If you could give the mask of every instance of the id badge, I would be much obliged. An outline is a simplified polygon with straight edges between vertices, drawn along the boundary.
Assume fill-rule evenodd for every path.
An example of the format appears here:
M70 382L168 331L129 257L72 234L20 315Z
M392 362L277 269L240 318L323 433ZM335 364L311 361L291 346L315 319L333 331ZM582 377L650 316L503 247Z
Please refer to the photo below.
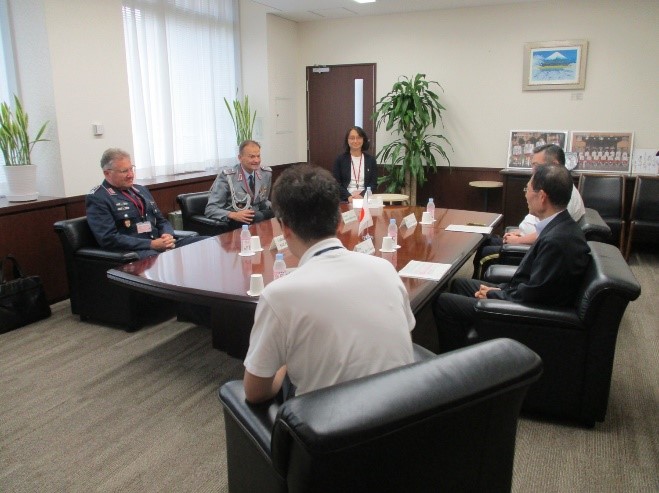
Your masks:
M150 233L152 230L152 224L148 221L144 221L146 222L140 222L136 224L138 233Z

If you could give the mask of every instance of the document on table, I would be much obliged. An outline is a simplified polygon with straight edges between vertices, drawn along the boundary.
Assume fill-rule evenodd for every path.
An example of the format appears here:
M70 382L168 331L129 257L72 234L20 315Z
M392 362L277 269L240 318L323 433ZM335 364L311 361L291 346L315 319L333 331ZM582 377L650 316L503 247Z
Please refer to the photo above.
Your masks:
M411 260L404 268L399 271L399 275L403 277L407 277L437 281L441 280L451 267L451 264L446 264Z
M473 233L490 234L493 228L489 226L471 224L463 225L458 225L452 224L446 227L446 231L466 232Z

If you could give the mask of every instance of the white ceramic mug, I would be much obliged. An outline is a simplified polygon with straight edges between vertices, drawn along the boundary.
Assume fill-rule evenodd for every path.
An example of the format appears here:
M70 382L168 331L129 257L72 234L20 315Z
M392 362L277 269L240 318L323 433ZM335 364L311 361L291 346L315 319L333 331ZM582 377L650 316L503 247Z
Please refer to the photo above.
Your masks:
M257 296L261 294L264 288L264 282L262 274L252 274L250 278L250 292L249 294L253 296Z
M381 246L382 251L389 252L394 251L396 246L392 237L388 236L386 236L382 238L382 248Z
M250 243L251 251L254 252L261 251L262 249L259 236L254 235L256 236L251 236Z

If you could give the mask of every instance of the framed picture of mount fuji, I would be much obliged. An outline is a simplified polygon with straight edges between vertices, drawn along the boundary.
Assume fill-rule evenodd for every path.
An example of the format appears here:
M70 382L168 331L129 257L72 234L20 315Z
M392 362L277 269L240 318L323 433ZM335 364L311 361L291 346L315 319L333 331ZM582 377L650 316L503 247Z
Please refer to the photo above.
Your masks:
M525 43L524 48L523 90L527 91L538 90L567 90L584 89L588 42L584 40L565 40L563 41L537 42Z

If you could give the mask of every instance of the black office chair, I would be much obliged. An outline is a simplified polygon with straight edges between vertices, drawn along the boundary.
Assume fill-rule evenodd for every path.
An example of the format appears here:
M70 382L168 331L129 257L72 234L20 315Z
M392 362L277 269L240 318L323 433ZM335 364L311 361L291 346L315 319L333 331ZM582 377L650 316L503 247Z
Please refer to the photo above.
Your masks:
M228 382L220 388L219 397L223 407L226 436L229 492L233 493L304 492L409 492L426 491L499 492L510 491L519 410L527 390L541 375L542 363L539 357L525 346L509 339L499 339L430 358L416 363L318 390L286 400L254 405L246 404L242 381Z
M579 191L585 206L596 210L611 230L613 243L623 250L624 246L624 240L623 235L625 226L624 215L625 204L624 202L626 177L619 174L614 175L608 174L595 174L581 173L579 181ZM605 241L600 239L588 238L594 241Z
M195 231L201 235L212 236L218 235L229 230L228 224L209 218L204 215L206 206L210 196L210 191L204 192L196 192L177 195L177 202L181 210L181 214L183 223L183 228L186 230Z
M107 271L112 268L138 260L138 255L134 252L118 252L106 250L99 246L88 224L86 217L81 217L55 222L54 227L63 247L70 294L71 309L73 314L78 314L82 320L89 320L123 328L129 331L135 330L146 324L155 323L172 317L176 314L177 304L167 300L140 293L112 283L107 279ZM175 231L175 236L179 238L198 234L193 232Z
M630 222L625 253L625 258L629 259L634 241L651 242L655 243L659 242L659 177L655 176L637 176L636 179L630 214Z

